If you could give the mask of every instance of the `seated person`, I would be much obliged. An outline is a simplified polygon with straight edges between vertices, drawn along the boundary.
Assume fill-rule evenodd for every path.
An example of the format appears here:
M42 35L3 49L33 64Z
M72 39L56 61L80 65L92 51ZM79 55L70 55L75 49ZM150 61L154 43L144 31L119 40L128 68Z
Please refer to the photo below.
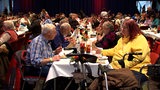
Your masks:
M98 48L96 53L100 53L104 56L113 56L112 61L111 63L110 63L113 68L113 69L128 68L133 71L135 75L137 78L141 78L142 81L145 81L146 79L145 75L147 71L146 69L143 70L143 74L139 73L140 69L143 65L150 64L150 49L148 43L146 39L142 34L140 30L140 29L137 24L133 19L128 19L130 20L126 20L123 22L121 31L122 37L119 39L117 44L114 48L101 50L99 49ZM127 54L125 58L124 56L124 60L123 57L124 55L128 53L142 53L142 55L133 55L134 58L129 59ZM138 75L140 74L141 76Z
M50 24L53 24L50 16L48 15L50 14L45 14L44 18L42 18L41 25L48 24L46 23Z
M56 29L54 25L52 24L46 24L42 26L42 30L41 34L34 38L29 45L28 49L27 50L26 60L27 62L25 63L30 63L35 66L43 65L41 66L43 66L42 69L42 73L41 75L46 77L48 73L50 65L48 65L48 64L53 62L57 60L60 60L60 56L58 55L56 55L54 54L50 44L49 41L54 39L57 33L56 34ZM37 75L39 75L39 72L37 72Z
M151 24L152 29L153 28L157 28L157 27L160 23L159 17L158 19L155 15L151 15L150 19L152 23Z
M97 42L94 44L98 47L103 47L101 48L106 49L114 47L117 43L117 36L115 32L114 31L114 27L112 23L108 21L107 21L103 23L102 27L102 31L103 33L101 37L101 35L97 35Z
M151 26L152 23L149 16L147 15L145 18L145 20L143 24L147 26Z
M13 53L12 48L12 46L10 46L11 43L17 40L18 40L18 36L14 29L15 29L14 24L12 21L4 21L3 23L2 30L4 31L0 36L0 49L8 49L9 52L8 53L9 57L8 55L10 61L11 58ZM5 50L0 50L1 51L7 51Z
M11 58L13 53L9 51L11 50L9 49L7 49L11 46L8 47L8 45L12 42L16 41L18 36L17 35L15 31L14 30L14 25L12 21L3 21L5 22L1 22L0 25L0 33L1 31L0 36L0 72L1 70L0 75L1 76L0 81L2 80L3 83L3 79L4 80L9 66L9 62Z
M12 42L16 41L18 38L18 36L14 29L15 29L14 24L12 21L4 21L3 23L3 27L1 28L5 31L1 34L0 39L0 45L1 45L5 42L11 43Z
M24 14L22 18L20 20L20 25L27 26L29 26L31 24L29 18L28 20L28 15L26 14Z
M25 31L23 32L28 31L28 28L30 25L31 24L29 18L28 20L28 15L26 14L24 14L22 18L21 18L19 22L20 24L18 28L18 31Z
M71 27L70 24L65 22L66 23L63 23L61 24L59 30L57 26L57 34L55 38L51 41L51 45L53 50L57 49L59 47L66 48L64 47L68 47L71 46L69 47L73 46L70 44L74 44L74 39L71 37L66 36L69 35L71 31Z
M40 24L41 20L37 18L37 15L35 15L32 20L32 22L30 26L29 31L30 32L32 33L29 39L30 39L30 40L34 38L40 34L41 34L41 25Z
M77 27L78 26L80 25L78 19L78 15L74 13L70 13L69 16L68 20L69 18L69 24L70 24L72 28L72 33Z

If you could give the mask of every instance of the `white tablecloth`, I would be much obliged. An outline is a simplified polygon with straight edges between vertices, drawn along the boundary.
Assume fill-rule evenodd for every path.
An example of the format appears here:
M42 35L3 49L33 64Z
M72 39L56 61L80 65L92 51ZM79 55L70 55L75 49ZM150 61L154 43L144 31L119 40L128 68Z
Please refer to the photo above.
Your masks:
M25 27L23 27L19 28L19 29L16 33L19 35L25 34L28 30L29 31L26 25Z
M70 63L70 59L69 58L67 59L62 59L59 61L57 61L53 62L52 66L51 66L49 71L48 74L47 79L46 77L46 82L49 80L53 79L60 76L67 77L73 77L72 72L74 72L76 68L73 66L73 63L75 62ZM91 67L92 71L92 76L97 77L98 77L98 73L97 75L98 69L98 64L100 63L92 63L86 62L88 63L84 63L87 64ZM106 64L104 65L108 65L108 60L105 60Z
M154 39L160 39L160 33L156 33L151 31L152 30L141 30L145 36L150 37Z

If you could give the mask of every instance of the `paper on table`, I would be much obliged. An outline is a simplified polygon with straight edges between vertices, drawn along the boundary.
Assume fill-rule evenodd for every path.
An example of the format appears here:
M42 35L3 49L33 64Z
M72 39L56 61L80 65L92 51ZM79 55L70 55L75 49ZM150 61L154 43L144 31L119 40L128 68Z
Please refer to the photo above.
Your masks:
M75 50L66 50L62 49L62 51L58 54L62 57L60 58L66 58L66 55L71 53Z

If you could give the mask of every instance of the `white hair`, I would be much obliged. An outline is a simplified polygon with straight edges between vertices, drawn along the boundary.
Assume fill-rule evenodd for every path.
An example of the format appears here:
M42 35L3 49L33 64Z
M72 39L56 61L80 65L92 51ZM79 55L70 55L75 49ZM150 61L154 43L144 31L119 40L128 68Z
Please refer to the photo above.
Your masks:
M108 12L104 11L103 10L100 14L100 15L102 18L106 18L108 16Z
M53 31L54 28L54 31L56 27L54 26L56 25L51 24L47 24L49 23L42 25L42 33L43 35L49 33Z
M7 29L10 29L14 30L15 28L13 21L4 21L3 24Z

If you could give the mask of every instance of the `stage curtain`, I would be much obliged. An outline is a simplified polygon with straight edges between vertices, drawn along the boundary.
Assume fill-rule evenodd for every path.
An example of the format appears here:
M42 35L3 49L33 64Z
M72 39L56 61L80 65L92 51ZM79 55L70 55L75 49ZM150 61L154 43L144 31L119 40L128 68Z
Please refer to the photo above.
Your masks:
M21 12L26 13L30 11L32 11L33 5L33 0L14 0L13 3L13 12L16 13Z
M79 13L81 9L87 16L89 16L93 13L98 15L103 10L109 11L116 14L117 12L121 12L125 14L129 14L127 13L133 14L138 11L136 5L136 0L13 0L14 2L13 11L16 12L27 12L32 11L39 14L42 9L46 9L50 15L54 16L56 14L62 12L66 14L67 15L72 12Z
M43 8L47 10L50 15L56 15L54 14L62 12L65 13L67 15L72 12L73 13L79 13L81 9L86 15L90 15L93 11L93 0L46 0L48 1L42 0L34 0L33 5L34 5L33 9L34 9L33 11L37 13L39 13ZM37 3L38 1L38 5Z
M95 14L99 14L102 10L106 10L106 5L105 7L106 0L94 0L93 4L94 3L93 11Z

